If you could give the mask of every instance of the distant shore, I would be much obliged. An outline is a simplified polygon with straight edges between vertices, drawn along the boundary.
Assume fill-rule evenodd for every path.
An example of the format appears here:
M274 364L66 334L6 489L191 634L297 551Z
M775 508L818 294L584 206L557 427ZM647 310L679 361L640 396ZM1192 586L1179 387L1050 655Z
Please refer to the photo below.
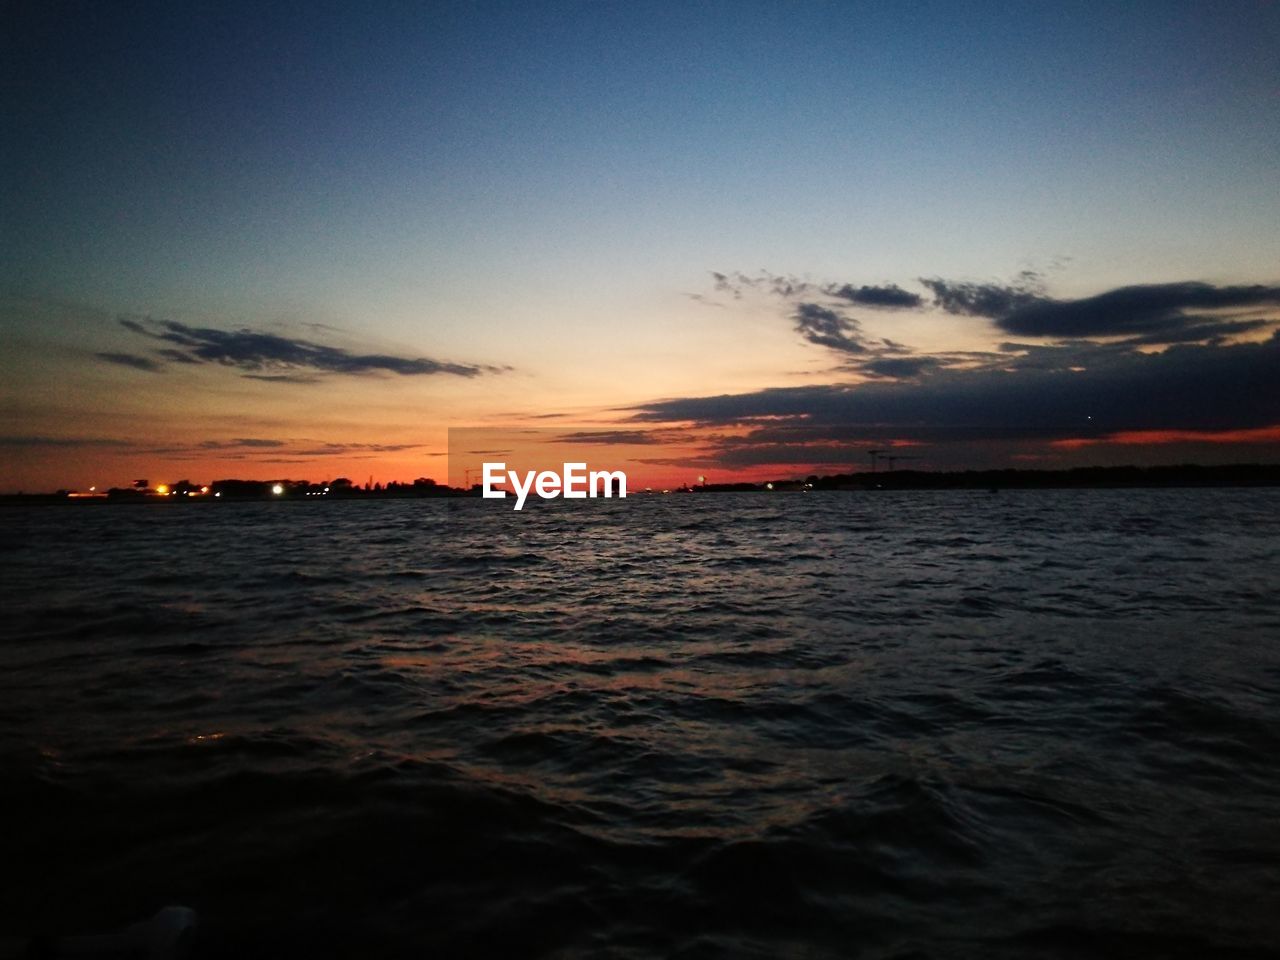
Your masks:
M629 491L630 497L682 493L758 493L812 491L1064 489L1227 487L1280 487L1280 464L1255 464L1209 465L1086 467L1063 470L1010 469L951 471L885 470L750 482L696 484L664 489L650 488ZM425 481L359 486L336 482L223 480L197 486L186 481L144 489L116 487L106 491L61 490L49 493L17 493L0 495L0 504L117 504L295 500L356 500L479 497L479 485L466 489Z

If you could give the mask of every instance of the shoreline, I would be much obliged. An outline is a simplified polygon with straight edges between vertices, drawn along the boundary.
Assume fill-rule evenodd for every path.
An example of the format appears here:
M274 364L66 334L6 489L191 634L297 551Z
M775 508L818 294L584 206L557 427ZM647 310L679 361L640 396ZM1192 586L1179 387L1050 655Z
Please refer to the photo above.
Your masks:
M1006 469L973 471L898 471L863 472L755 482L708 484L667 489L643 489L629 494L629 498L681 493L747 493L974 490L1081 489L1154 489L1280 487L1280 464L1251 463L1215 466L1187 465L1152 467L1086 467L1063 470ZM469 490L441 485L425 486L393 483L382 489L332 489L321 494L317 484L284 480L282 493L272 493L273 481L223 480L212 483L201 493L178 495L130 489L114 489L104 493L61 490L55 492L0 494L0 505L69 504L83 505L326 500L333 501L480 498L479 484Z

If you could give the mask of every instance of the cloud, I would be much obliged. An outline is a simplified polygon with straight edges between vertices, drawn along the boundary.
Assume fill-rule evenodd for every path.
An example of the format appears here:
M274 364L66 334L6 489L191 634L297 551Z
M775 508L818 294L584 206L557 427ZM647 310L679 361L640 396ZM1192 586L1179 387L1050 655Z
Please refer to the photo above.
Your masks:
M842 470L847 470L864 465L865 456L860 448L855 450L848 446L832 444L798 444L767 443L758 445L746 445L728 448L711 445L701 455L647 458L631 461L654 466L670 466L694 469L723 470L775 465L789 465L822 466Z
M808 294L816 288L812 283L793 276L779 275L762 270L753 276L742 272L724 273L712 271L712 275L716 292L727 293L737 299L741 298L744 292L751 290L769 293L785 299Z
M1219 287L1200 282L1125 286L1088 298L1072 300L1054 300L1043 298L1017 304L995 316L999 327L1010 333L1027 336L1068 337L1143 335L1148 342L1169 342L1168 337L1179 338L1201 326L1209 330L1201 336L1221 335L1212 328L1221 323L1219 318L1190 315L1185 311L1280 306L1280 287L1259 285Z
M175 321L122 318L118 322L128 330L169 345L155 354L166 362L188 364L216 364L240 369L249 378L278 382L312 382L317 374L394 374L402 376L452 375L467 378L507 371L506 367L454 363L426 358L413 358L375 353L358 353L320 343L242 328L232 331L190 326ZM137 364L120 358L133 356L126 354L105 355L111 362ZM160 369L158 362L135 358L151 365L140 369Z
M1202 311L1280 307L1280 286L1218 286L1198 281L1124 286L1085 298L1059 300L1046 296L1040 275L1027 270L1012 284L982 283L926 278L920 280L934 295L934 304L948 313L992 318L1000 330L1016 335L1049 338L1126 337L1130 345L1165 345L1227 338L1264 327L1273 321L1222 316Z
M1032 271L1023 271L1015 282L1006 284L953 281L936 278L920 278L919 282L933 293L935 305L949 313L993 318L1001 318L1016 310L1044 302L1043 286L1040 275Z
M1280 287L1267 284L1220 286L1198 281L1124 286L1079 299L1056 299L1047 294L1041 274L1027 270L1007 282L956 281L937 277L920 278L932 301L892 283L884 286L821 284L773 274L716 274L717 291L738 297L754 289L791 301L785 316L804 339L841 355L840 371L860 378L855 382L773 388L742 394L667 398L627 410L633 423L694 425L680 428L699 451L671 463L725 467L832 462L867 446L932 445L931 457L946 455L963 461L986 442L1012 443L1025 457L1102 444L1232 443L1275 444L1280 437L1280 391L1273 389L1274 371L1280 368L1280 321L1268 312L1280 304ZM993 331L1028 338L989 349L925 354L887 338L871 336L841 308L849 304L940 312L991 320ZM712 438L707 431L733 428Z
M747 290L763 291L797 303L788 317L806 341L846 354L842 369L881 379L915 379L955 365L960 358L918 357L912 349L888 339L864 336L859 321L842 313L841 305L854 304L880 309L920 310L930 306L949 314L987 318L1002 332L1030 337L1082 343L1091 346L1134 348L1195 343L1223 343L1280 323L1257 315L1258 310L1280 306L1280 287L1272 285L1218 286L1198 281L1124 286L1085 298L1061 300L1048 296L1041 273L1026 269L1008 283L960 281L925 276L918 280L932 295L931 301L894 283L884 285L820 284L762 270L755 275L713 272L717 290L740 298ZM1089 337L1103 337L1107 344L1093 344ZM1252 317L1239 311L1254 311Z
M247 379L273 383L310 384L321 382L321 376L305 374L280 374L274 375L252 374L243 374L243 378Z
M873 359L860 363L857 368L861 372L870 376L894 379L910 379L931 372L947 364L943 358L928 356L890 357L885 356Z
M893 284L880 286L845 283L832 283L820 284L791 275L776 274L763 269L752 275L741 272L726 273L713 271L711 275L717 292L729 294L739 300L746 291L764 292L785 299L792 299L820 294L862 306L903 309L917 308L923 305L923 297ZM697 299L704 299L697 295L690 295Z
M649 423L691 422L705 426L764 424L782 419L805 424L811 437L827 428L930 442L1018 438L1046 440L1141 430L1223 430L1265 427L1280 423L1280 392L1274 389L1275 370L1280 368L1280 332L1265 341L1224 345L1178 345L1156 354L1110 349L1074 350L1072 367L1047 364L992 364L969 369L943 369L913 384L893 381L775 388L742 394L664 399L632 408L632 420Z
M923 299L920 295L903 289L895 284L884 286L870 286L864 285L856 288L849 284L831 285L823 291L834 297L861 305L882 308L917 308L923 305Z
M277 448L287 446L286 441L271 439L249 438L237 438L232 440L220 441L212 440L204 441L198 444L201 449L212 450L218 450L244 448Z
M1217 342L1272 325L1277 321L1265 320L1246 320L1224 321L1208 318L1186 317L1183 321L1183 325L1177 329L1166 329L1128 338L1121 343L1126 346L1159 345L1207 341Z
M932 294L932 301L895 283L876 285L814 282L762 270L755 274L712 272L716 290L740 299L746 291L759 291L789 300L805 298L794 315L800 330L809 340L847 352L857 352L836 319L838 303L822 302L824 296L843 303L882 309L919 310L931 306L953 315L981 317L995 321L997 327L1010 334L1045 338L1130 337L1134 346L1196 342L1239 335L1272 322L1255 317L1223 316L1216 311L1280 307L1280 285L1218 286L1201 281L1124 286L1082 299L1060 300L1047 295L1042 274L1025 269L1009 282L981 282L922 277L918 281Z
M163 371L163 365L157 361L149 358L127 353L99 352L95 356L107 362L149 372L157 373Z
M0 437L0 447L106 447L127 448L135 445L130 441L111 438L79 437L55 437L44 435L10 435Z
M662 431L634 430L611 430L609 431L583 431L559 435L548 442L557 443L570 443L616 445L653 445L667 442L671 439L669 435Z
M847 353L865 353L868 347L862 337L858 322L835 311L815 303L801 302L792 316L796 330L809 342Z
M308 457L346 455L364 455L376 453L391 453L417 449L422 445L418 444L382 444L360 443L325 443L315 447L293 451L295 455Z

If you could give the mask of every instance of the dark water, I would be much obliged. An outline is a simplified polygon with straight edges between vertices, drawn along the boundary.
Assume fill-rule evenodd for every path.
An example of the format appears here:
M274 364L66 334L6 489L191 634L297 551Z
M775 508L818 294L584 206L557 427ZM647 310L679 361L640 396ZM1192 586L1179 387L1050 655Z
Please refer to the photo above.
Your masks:
M3 510L3 622L0 626L0 799L5 809L0 934L111 929L177 902L201 912L200 955L236 957L1273 957L1280 946L1280 490L715 495L531 505L518 515L497 501L309 502Z

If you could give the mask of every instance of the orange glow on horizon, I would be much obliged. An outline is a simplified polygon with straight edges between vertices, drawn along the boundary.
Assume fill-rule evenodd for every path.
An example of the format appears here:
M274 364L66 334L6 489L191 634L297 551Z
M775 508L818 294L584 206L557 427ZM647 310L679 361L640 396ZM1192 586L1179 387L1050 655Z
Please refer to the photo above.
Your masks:
M1123 431L1096 438L1071 438L1053 441L1049 444L1055 448L1073 450L1096 445L1159 445L1179 443L1245 443L1271 443L1280 442L1280 424L1267 427L1219 431L1169 430Z

